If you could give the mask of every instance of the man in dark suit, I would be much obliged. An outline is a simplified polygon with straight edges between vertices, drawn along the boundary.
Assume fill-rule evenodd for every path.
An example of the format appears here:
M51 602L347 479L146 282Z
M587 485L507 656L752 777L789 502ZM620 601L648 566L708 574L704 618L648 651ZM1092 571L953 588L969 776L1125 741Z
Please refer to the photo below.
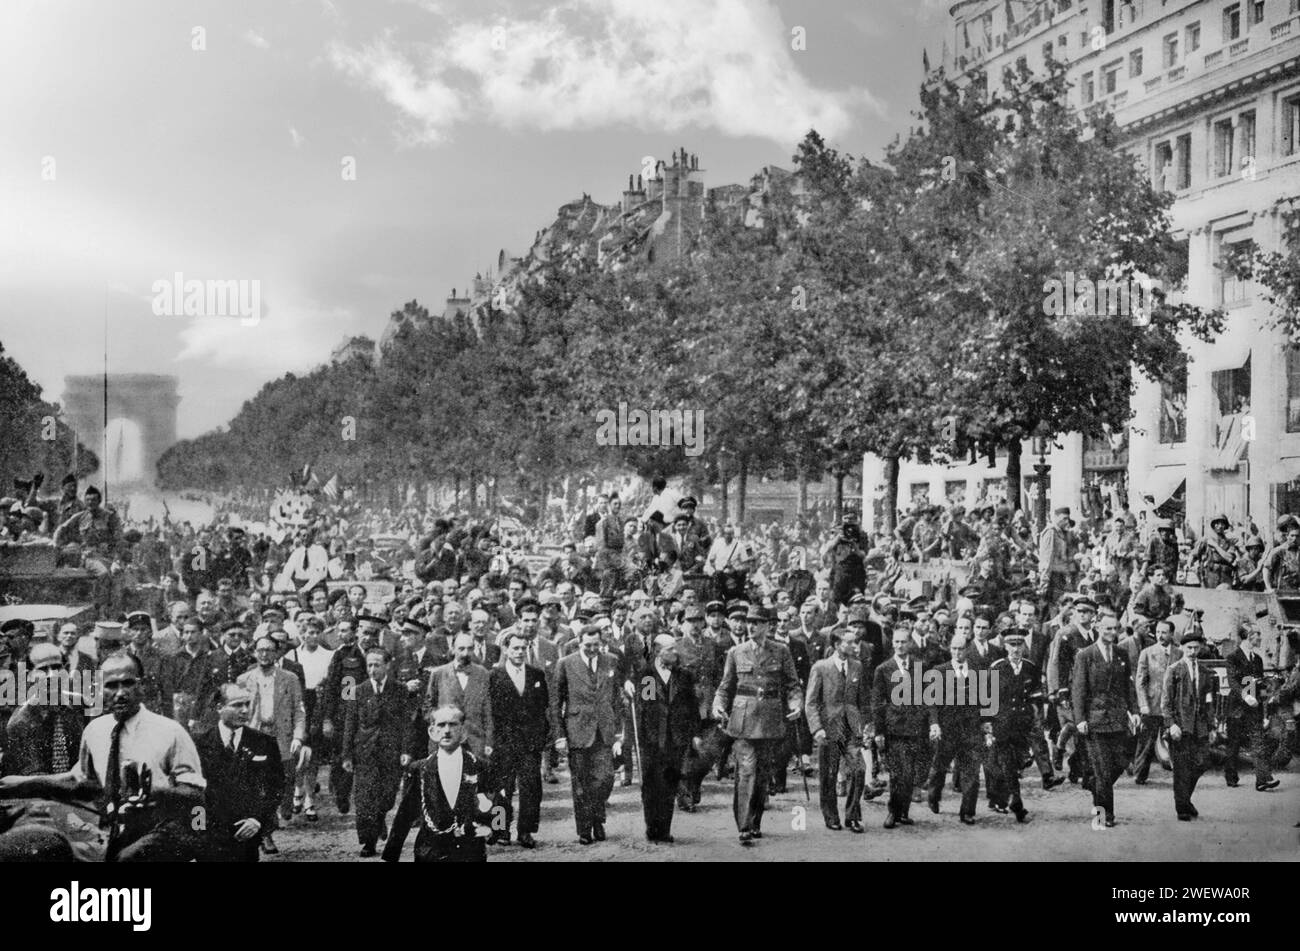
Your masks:
M1063 749L1076 732L1073 720L1073 705L1070 698L1073 668L1078 653L1096 642L1095 622L1097 609L1095 602L1084 596L1076 596L1072 605L1073 620L1059 629L1051 644L1046 675L1048 694L1056 703L1061 726L1057 741L1057 762L1053 765L1060 770ZM1071 782L1081 781L1085 788L1090 788L1093 770L1086 741L1078 739L1069 760L1068 774Z
M978 797L980 768L983 764L986 741L974 669L967 659L973 649L962 634L955 634L950 644L951 661L934 668L944 683L944 701L936 709L939 736L934 744L934 752L928 783L928 801L931 811L937 814L949 763L954 762L962 793L959 817L963 824L972 825ZM952 686L951 696L948 692L949 682Z
M1009 809L1020 823L1029 822L1029 817L1021 797L1019 773L1029 749L1029 739L1037 724L1037 710L1044 698L1040 671L1025 655L1026 630L1013 627L1003 634L1003 643L1008 655L994 662L990 670L997 677L998 705L992 719L993 748L986 761L986 777L989 787L989 805L997 812L1005 813Z
M1113 787L1115 781L1124 772L1128 759L1126 738L1137 729L1140 719L1134 680L1127 653L1118 648L1118 619L1111 609L1103 609L1097 622L1099 641L1080 651L1075 658L1072 674L1071 699L1076 729L1086 742L1093 774L1091 786L1095 816L1098 810L1104 811L1106 828L1115 826Z
M454 659L432 671L423 704L426 723L430 714L441 705L452 704L460 707L465 714L463 725L466 743L479 759L488 762L493 754L494 729L489 692L489 670L474 661L474 639L469 633L456 635L454 643Z
M841 634L832 657L816 661L812 666L806 694L805 711L814 744L818 749L819 787L820 805L827 828L837 830L846 827L854 833L862 833L861 816L861 799L865 783L865 768L861 753L865 717L869 707L869 694L861 663L856 659L858 628L853 627ZM845 826L841 826L836 795L837 778L842 763L847 775Z
M76 764L86 720L83 714L92 698L70 697L64 691L65 684L72 691L78 690L79 681L67 679L62 651L54 645L38 643L30 647L28 665L38 679L29 685L19 684L20 689L26 687L26 700L12 715L3 729L5 740L0 746L4 758L0 763L0 775L19 776L58 774L67 772Z
M686 752L700 731L700 706L693 674L679 663L676 638L661 633L653 641L651 662L643 667L635 680L631 681L633 706L638 730L643 808L647 840L656 843L672 843L671 826L675 802Z
M504 828L493 828L489 843L509 843L513 799L516 783L519 790L518 842L525 848L534 848L536 843L533 837L539 828L542 793L542 756L551 733L549 691L545 672L525 662L531 639L517 630L505 644L506 662L490 670L488 691L495 733L499 740L493 752L492 783L498 805L504 808Z
M215 699L218 715L218 725L194 738L206 784L207 808L198 856L201 861L257 862L259 857L258 843L263 831L273 829L285 779L276 738L248 727L253 696L249 690L235 683L226 683L217 688Z
M1173 791L1176 814L1180 821L1189 821L1199 815L1191 800L1198 780L1208 763L1208 747L1215 730L1213 701L1218 692L1218 677L1212 669L1200 669L1197 658L1204 643L1204 634L1197 628L1186 633L1181 643L1182 657L1176 659L1165 668L1161 698L1161 710L1169 737L1169 747L1173 770Z
M922 703L922 695L914 688L920 677L912 671L914 666L924 669L920 660L912 656L912 637L908 628L901 626L893 630L892 642L894 656L877 667L874 678L872 693L874 704L874 741L879 752L885 757L890 776L888 815L883 827L892 829L899 825L913 825L909 814L917 766L928 727L938 730L937 721Z
M1260 632L1253 624L1246 623L1239 630L1240 645L1226 656L1229 694L1227 700L1227 737L1224 776L1228 786L1238 786L1238 755L1244 740L1249 743L1254 764L1257 791L1269 791L1281 783L1272 776L1265 730L1265 704L1258 698L1257 689L1263 679L1263 661L1259 652Z
M987 669L997 660L1005 656L1005 651L991 641L992 631L992 618L986 613L981 613L973 619L973 637L968 643L966 651L966 661L973 669Z
M414 846L414 861L418 863L486 863L485 839L477 834L477 826L491 821L493 808L490 800L481 790L485 767L462 742L464 731L463 711L455 705L445 705L431 712L428 736L436 751L427 758L406 764L402 788L402 799L394 818L393 830L382 855L384 862L397 862L411 826L418 821L419 829Z
M387 650L372 647L366 654L367 679L355 688L355 702L347 707L341 748L342 768L355 776L356 827L362 857L373 857L376 853L376 842L387 833L385 817L394 804L401 768L410 758L402 751L412 742L409 733L412 724L406 687L388 674L390 660Z
M624 738L618 730L622 719L622 700L621 681L617 681L618 657L602 650L601 634L595 627L584 629L579 650L559 661L555 692L551 697L552 717L560 734L556 741L557 748L568 749L575 820L579 842L585 845L604 840L607 803L613 788L613 764L614 746L621 750Z
M1065 782L1064 778L1056 775L1046 735L1049 729L1055 730L1057 724L1055 711L1047 705L1047 695L1043 679L1049 655L1050 639L1037 619L1037 610L1032 600L1023 599L1011 605L1015 616L1015 628L1024 632L1023 658L1030 663L1035 674L1039 678L1037 686L1043 688L1042 698L1034 702L1035 722L1028 735L1028 742L1036 765L1040 773L1044 790L1048 791Z

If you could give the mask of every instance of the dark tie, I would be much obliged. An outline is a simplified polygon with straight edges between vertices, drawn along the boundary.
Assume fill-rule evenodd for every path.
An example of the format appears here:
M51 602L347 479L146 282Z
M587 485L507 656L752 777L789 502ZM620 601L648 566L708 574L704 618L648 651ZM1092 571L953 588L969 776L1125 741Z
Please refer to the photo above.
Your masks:
M52 772L57 773L65 772L70 768L69 753L67 746L67 738L62 717L56 709L54 713L54 721L52 739Z
M105 782L106 801L110 814L110 828L115 831L118 827L121 786L121 739L126 721L120 720L115 723L111 736Z
M235 734L233 730L226 745L226 752L229 757L233 759L236 753L235 738Z

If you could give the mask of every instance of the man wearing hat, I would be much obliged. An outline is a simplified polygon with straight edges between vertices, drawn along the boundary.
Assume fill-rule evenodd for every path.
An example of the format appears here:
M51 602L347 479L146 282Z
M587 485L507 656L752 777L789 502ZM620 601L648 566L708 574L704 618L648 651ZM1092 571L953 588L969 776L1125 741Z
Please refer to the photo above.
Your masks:
M690 674L694 681L699 702L697 743L688 744L682 765L682 781L677 804L682 811L693 812L701 799L702 780L716 761L720 731L710 718L710 707L720 674L714 642L702 633L707 611L696 603L686 606L679 624L675 647L679 667ZM710 601L708 607L719 614L723 609L723 604Z
M1097 604L1087 596L1070 593L1073 620L1058 630L1052 642L1048 660L1047 681L1048 695L1055 701L1061 728L1057 740L1057 769L1061 768L1064 748L1075 733L1071 693L1074 666L1079 653L1095 643L1097 636L1093 628L1097 613ZM1071 782L1081 782L1087 789L1091 784L1092 765L1089 760L1089 747L1080 739L1075 742L1074 752L1070 754L1068 775Z
M705 561L712 545L712 540L707 528L702 521L696 518L697 501L694 496L685 496L678 504L678 515L686 517L686 523L682 530L686 545L680 547L682 569L688 584L693 582L698 585L702 582ZM690 557L688 550L694 553L695 557Z
M1009 809L1020 823L1029 822L1029 816L1021 797L1019 772L1028 755L1031 737L1037 729L1037 710L1044 697L1040 672L1036 665L1025 657L1026 630L1014 627L1002 634L1006 656L995 660L989 671L995 673L998 693L998 707L992 721L993 744L985 763L990 805L997 812L1004 813ZM1051 789L1047 784L1049 774L1044 773L1044 787ZM1053 780L1053 786L1061 780Z
M1286 523L1283 543L1266 556L1263 577L1266 590L1275 591L1288 596L1294 596L1300 592L1300 523L1290 516L1290 521Z
M789 649L783 645L770 641L771 619L765 608L755 605L749 607L745 617L749 640L727 652L724 670L713 701L713 718L726 724L725 731L733 739L737 762L734 800L736 821L741 843L746 846L761 835L761 821L777 751L784 740L788 726L802 715L802 693Z
M126 628L126 650L139 661L142 671L141 683L142 701L148 709L157 711L163 709L163 665L166 657L155 647L152 616L146 611L134 611L124 617Z
M1271 742L1265 727L1267 702L1260 696L1264 673L1263 658L1260 652L1261 631L1253 622L1242 622L1238 630L1239 646L1226 654L1228 690L1224 777L1228 787L1238 786L1238 757L1243 741L1249 745L1253 759L1257 791L1268 791L1279 785L1270 768Z
M1061 593L1068 589L1071 572L1071 562L1069 556L1068 531L1074 525L1068 506L1054 509L1053 520L1043 530L1038 539L1038 560L1039 594L1047 605L1053 605Z
M1234 568L1236 560L1235 543L1226 533L1231 524L1225 515L1217 514L1210 521L1210 532L1198 541L1188 556L1193 564L1199 566L1199 575L1201 586L1208 589L1230 586L1234 579Z
M1199 666L1197 658L1204 645L1204 634L1198 630L1190 630L1181 641L1182 656L1173 660L1164 671L1160 709L1169 738L1169 748L1173 771L1173 791L1175 810L1179 821L1189 821L1199 814L1191 801L1200 776L1208 766L1208 747L1216 731L1213 701L1218 692L1218 677L1212 668Z
M1176 580L1179 562L1179 549L1173 522L1166 518L1156 518L1153 524L1153 531L1146 548L1143 563L1143 573L1149 576L1153 574L1156 567L1163 567L1168 580L1171 584Z

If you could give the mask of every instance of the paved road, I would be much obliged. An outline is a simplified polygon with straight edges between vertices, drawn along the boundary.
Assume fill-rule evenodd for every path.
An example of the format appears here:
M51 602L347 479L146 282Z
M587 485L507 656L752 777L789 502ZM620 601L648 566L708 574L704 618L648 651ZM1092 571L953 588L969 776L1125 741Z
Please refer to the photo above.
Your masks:
M514 845L489 849L489 861L809 861L990 860L995 861L1300 860L1300 830L1292 827L1300 818L1300 773L1278 772L1283 785L1269 793L1258 793L1247 775L1239 788L1228 789L1218 771L1205 775L1195 798L1202 817L1190 823L1177 821L1172 806L1171 773L1156 770L1145 788L1122 776L1116 787L1117 827L1092 829L1090 795L1068 783L1046 794L1036 781L1024 783L1026 803L1034 821L1020 827L1011 816L992 814L981 799L975 827L958 824L956 796L948 790L937 817L923 804L913 805L914 827L884 830L884 796L864 805L865 835L827 831L820 817L816 778L810 779L812 802L806 803L798 776L790 776L788 794L773 798L764 821L764 839L747 849L738 844L731 814L731 783L706 782L704 800L696 814L676 814L673 827L675 845L651 845L645 841L638 786L617 787L611 801L606 842L584 847L576 842L567 773L560 771L561 785L545 785L538 849L529 851ZM275 837L282 853L268 861L361 861L350 816L338 816L328 795L320 797L320 821L310 825L299 818ZM403 861L411 859L409 841Z

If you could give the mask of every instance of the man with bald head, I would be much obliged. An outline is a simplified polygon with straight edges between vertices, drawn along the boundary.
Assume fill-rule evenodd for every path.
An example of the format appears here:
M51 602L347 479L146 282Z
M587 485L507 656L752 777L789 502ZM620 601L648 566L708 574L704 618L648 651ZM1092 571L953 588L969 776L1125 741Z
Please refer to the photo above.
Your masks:
M432 670L423 704L426 725L431 722L428 717L440 706L453 703L465 712L464 729L465 743L478 758L487 761L491 757L494 733L490 695L490 679L487 667L476 662L474 656L476 641L471 633L463 633L456 636L453 643L453 660Z
M959 817L962 824L974 824L975 808L978 800L980 769L984 762L985 734L991 735L991 724L986 728L982 722L976 678L976 669L969 660L970 643L964 634L954 634L949 646L951 661L936 668L945 685L944 702L937 706L936 725L931 727L931 739L936 744L929 777L928 802L932 812L938 813L948 766L955 761L962 794Z
M469 614L469 633L473 640L471 654L474 662L486 668L494 667L500 661L501 649L496 642L495 626L488 611L477 608Z
M642 798L647 840L653 843L672 844L671 826L676 795L682 776L681 767L687 751L701 731L701 710L694 677L691 671L679 664L676 639L667 633L653 638L650 661L639 668L628 683L636 716L642 778Z

